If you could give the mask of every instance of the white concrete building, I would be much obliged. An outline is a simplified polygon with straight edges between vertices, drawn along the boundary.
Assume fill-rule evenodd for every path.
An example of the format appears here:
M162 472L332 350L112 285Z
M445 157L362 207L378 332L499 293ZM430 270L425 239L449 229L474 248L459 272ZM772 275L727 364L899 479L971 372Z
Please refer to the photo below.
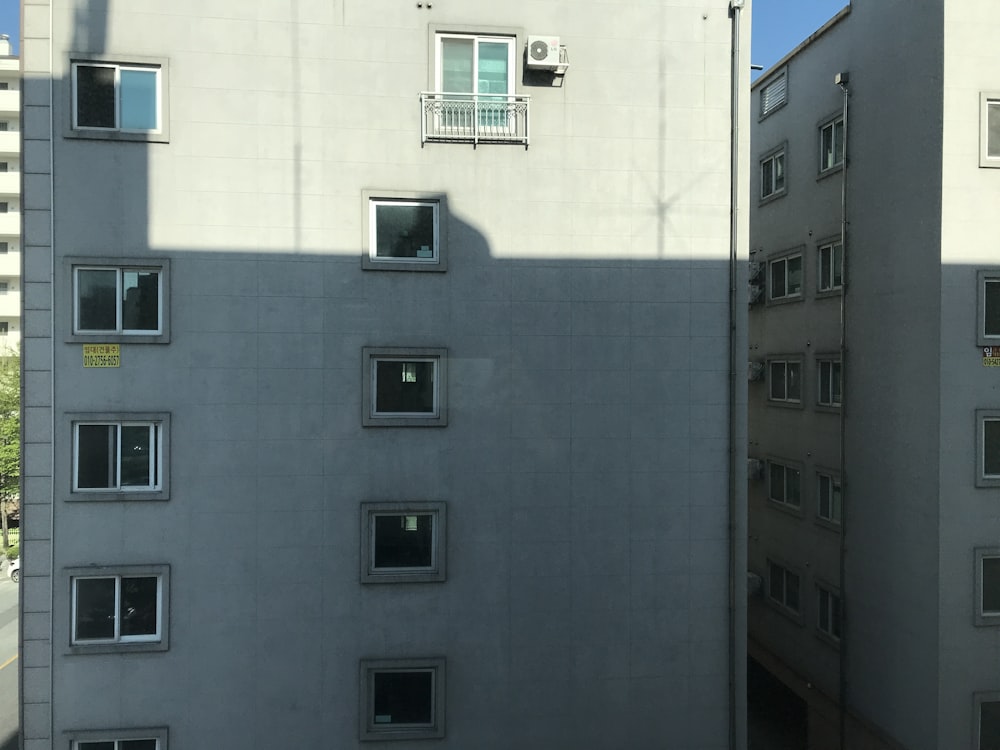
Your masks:
M992 3L927 0L904 4L857 0L762 77L754 84L752 158L755 163L751 249L762 297L750 310L751 357L762 376L750 386L750 455L762 461L760 477L750 483L750 567L763 581L762 593L750 606L750 653L807 705L809 747L972 748L1000 748L1000 371L993 347L1000 342L1000 213L1000 52L994 41L1000 28Z
M0 352L17 349L20 343L21 319L21 266L20 243L21 222L20 115L21 104L19 59L12 54L10 40L4 35L0 35Z
M400 3L387 0L167 3L24 0L25 390L22 695L24 750L51 748L262 748L432 747L468 750L671 748L714 750L744 747L745 405L747 191L749 3L709 0Z

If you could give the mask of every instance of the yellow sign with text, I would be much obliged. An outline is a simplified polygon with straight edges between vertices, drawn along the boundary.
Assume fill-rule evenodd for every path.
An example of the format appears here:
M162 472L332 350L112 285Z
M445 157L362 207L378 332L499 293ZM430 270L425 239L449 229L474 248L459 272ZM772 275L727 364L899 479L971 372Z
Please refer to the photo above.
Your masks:
M1000 346L987 346L982 348L983 360L983 365L987 367L1000 367Z
M83 344L83 366L86 368L116 368L120 367L120 345L116 344Z

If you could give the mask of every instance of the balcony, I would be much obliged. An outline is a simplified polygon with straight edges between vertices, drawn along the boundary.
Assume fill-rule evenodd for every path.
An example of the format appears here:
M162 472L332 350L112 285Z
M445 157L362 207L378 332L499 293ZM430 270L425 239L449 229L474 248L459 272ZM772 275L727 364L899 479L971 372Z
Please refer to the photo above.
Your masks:
M20 110L21 103L19 90L4 90L0 92L0 113L18 113Z
M0 196L5 196L16 195L20 193L20 180L21 174L17 171L11 171L9 172L0 172Z
M0 153L13 154L20 153L20 131L6 131L0 133Z
M529 141L529 95L486 95L433 92L420 92L421 118L421 143L439 142L502 143L522 144L527 148Z
M9 212L5 214L0 213L0 237L5 235L10 236L18 236L21 232L21 218L19 212Z
M5 293L0 293L0 318L20 318L21 295L19 291L9 291Z

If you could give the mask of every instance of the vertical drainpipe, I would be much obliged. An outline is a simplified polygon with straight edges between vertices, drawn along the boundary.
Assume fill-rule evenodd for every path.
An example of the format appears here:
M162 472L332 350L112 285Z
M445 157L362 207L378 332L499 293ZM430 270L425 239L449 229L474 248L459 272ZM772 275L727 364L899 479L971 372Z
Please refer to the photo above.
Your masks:
M847 596L846 577L848 485L846 473L846 399L849 392L847 385L848 366L846 341L847 337L846 296L848 288L848 262L847 239L848 216L847 211L848 179L848 125L849 75L846 71L836 74L834 83L841 87L843 96L842 110L843 126L843 158L841 196L841 227L840 238L842 250L842 281L840 305L840 350L841 372L840 442L841 527L839 568L841 607L839 669L839 720L840 750L847 750L846 726L848 687L848 677Z
M741 38L741 23L745 0L730 0L729 6L732 22L731 67L731 166L729 288L729 406L728 410L729 460L728 514L729 518L729 653L730 749L745 750L747 741L746 720L746 596L746 501L745 460L740 463L745 454L738 441L744 441L744 431L740 429L738 421L744 413L737 400L739 384L747 381L740 362L745 363L747 352L741 349L741 330L738 285L740 281L739 264L741 182L744 178L740 170L741 139L740 120L743 101L741 86L743 81Z

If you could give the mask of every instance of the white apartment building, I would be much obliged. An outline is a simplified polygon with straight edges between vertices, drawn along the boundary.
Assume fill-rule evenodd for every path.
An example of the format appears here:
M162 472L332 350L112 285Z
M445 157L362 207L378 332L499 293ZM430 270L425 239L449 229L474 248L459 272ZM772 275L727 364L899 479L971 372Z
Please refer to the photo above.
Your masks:
M16 350L20 343L21 319L21 263L20 248L21 236L20 195L21 191L20 112L21 108L19 59L12 54L10 40L4 35L0 35L0 351Z
M155 750L254 748L653 749L720 750L745 747L745 399L749 4L730 0L438 2L363 0L173 3L24 0L25 207L25 407L21 665L24 748Z
M750 483L750 568L763 583L749 610L749 655L789 690L780 709L801 705L810 748L994 749L1000 746L1000 360L1000 254L996 241L1000 224L1000 53L994 41L1000 26L991 3L925 0L907 4L857 0L761 76L753 88L751 259L755 301L750 310L750 454L760 471Z

